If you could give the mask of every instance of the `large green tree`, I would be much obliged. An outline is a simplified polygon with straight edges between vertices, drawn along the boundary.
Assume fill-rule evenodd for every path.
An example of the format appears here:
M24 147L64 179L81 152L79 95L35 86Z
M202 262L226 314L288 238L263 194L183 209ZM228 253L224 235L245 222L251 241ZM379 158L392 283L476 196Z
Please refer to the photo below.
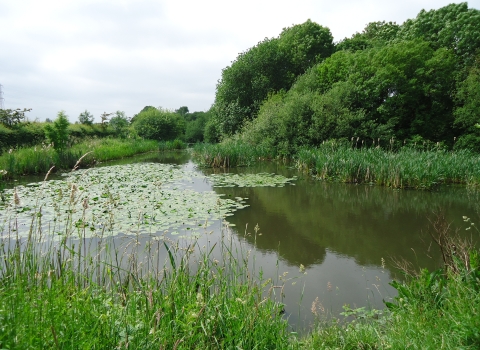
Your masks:
M399 39L410 40L419 38L430 43L435 50L441 47L451 50L459 59L459 63L463 65L471 65L477 52L480 48L480 10L472 8L468 8L467 2L456 4L451 4L436 10L427 11L423 10L418 14L416 18L407 20L402 26L397 36Z
M245 121L254 119L262 103L270 94L283 90L288 90L299 75L305 72L308 68L330 56L334 50L333 39L330 30L309 20L303 24L284 29L279 37L264 40L248 50L240 54L234 62L222 71L222 77L217 86L215 102L213 110L214 119L223 135L231 135L237 132Z
M316 145L328 139L359 137L371 140L380 138L384 140L393 136L399 139L405 139L417 135L434 141L453 140L452 128L453 122L453 102L451 96L454 89L454 78L455 58L452 52L444 48L433 50L427 42L419 40L395 42L389 45L354 51L339 51L301 76L288 92L271 95L261 108L257 119L246 126L244 130L244 137L249 141L279 148L283 153L293 153L301 145Z

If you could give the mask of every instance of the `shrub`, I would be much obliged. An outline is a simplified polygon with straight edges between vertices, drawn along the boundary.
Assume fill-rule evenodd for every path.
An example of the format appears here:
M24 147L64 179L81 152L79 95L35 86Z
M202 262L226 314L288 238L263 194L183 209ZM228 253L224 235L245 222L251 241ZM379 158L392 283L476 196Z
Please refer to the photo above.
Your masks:
M183 118L178 114L167 110L154 108L146 110L137 115L133 124L134 128L140 137L147 139L166 141L175 139L182 136L184 132L185 126Z

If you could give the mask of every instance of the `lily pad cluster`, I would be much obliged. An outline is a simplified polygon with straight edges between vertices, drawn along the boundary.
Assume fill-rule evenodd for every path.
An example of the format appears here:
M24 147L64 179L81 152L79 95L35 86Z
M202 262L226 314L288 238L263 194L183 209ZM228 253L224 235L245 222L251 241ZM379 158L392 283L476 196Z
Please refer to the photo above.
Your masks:
M225 174L213 174L208 177L212 182L214 187L232 187L236 186L241 187L282 187L287 184L294 185L292 181L296 180L296 177L289 178L279 175L272 173L241 174L223 173Z
M153 163L129 164L80 170L65 174L62 180L54 180L17 187L4 193L6 200L0 203L0 231L4 234L8 232L26 236L32 226L57 235L79 234L83 237L90 237L105 233L116 234L154 234L168 230L173 234L184 232L196 232L204 229L212 223L233 214L233 212L247 206L244 198L227 199L213 191L197 192L187 184L195 178L205 178L218 187L235 186L283 186L293 180L272 174L226 175L213 175L206 177L194 171L185 170L173 165Z

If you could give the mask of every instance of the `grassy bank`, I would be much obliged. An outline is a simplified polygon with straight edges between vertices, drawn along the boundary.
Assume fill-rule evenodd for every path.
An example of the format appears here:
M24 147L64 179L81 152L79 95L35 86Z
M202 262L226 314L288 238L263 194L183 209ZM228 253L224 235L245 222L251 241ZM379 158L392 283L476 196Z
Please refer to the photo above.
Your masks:
M55 209L58 215L46 233L42 227L41 208L37 208L37 215L33 215L28 238L18 238L15 216L22 199L14 197L0 216L0 349L193 349L254 348L271 349L280 348L288 343L287 323L282 318L283 305L276 301L274 295L278 289L271 280L263 281L261 272L250 270L252 257L244 247L234 243L227 231L217 243L208 241L204 247L194 238L173 242L168 236L152 237L137 235L113 239L115 233L101 225L85 225L91 215L87 201L83 201L83 218L74 222L72 213L78 201L82 201L81 194L73 184L65 184L64 193L70 193L69 204L60 204Z
M435 148L428 150L416 149L412 147L402 147L397 150L389 150L373 147L356 148L348 144L333 142L327 142L316 148L301 148L292 157L295 161L297 168L307 171L318 179L350 183L360 183L373 184L397 188L431 189L440 184L458 183L473 186L480 186L480 157L471 151L465 150L450 151ZM209 167L230 167L250 165L258 160L275 158L276 154L272 150L251 146L238 141L231 141L213 145L197 145L194 149L194 157L201 165Z
M75 184L66 184L61 192L67 195L68 201L55 207L57 213L48 230L43 229L41 207L33 214L27 238L19 238L15 213L22 211L22 198L12 197L0 215L0 348L118 349L332 349L479 348L480 341L480 252L467 243L457 240L446 221L440 215L432 220L431 238L440 245L444 258L445 268L431 273L424 270L418 275L405 268L410 277L407 283L393 283L399 293L394 303L388 303L383 311L356 309L345 306L345 322L330 319L317 299L310 310L317 316L317 323L307 335L298 337L288 332L287 322L282 316L281 296L283 284L264 279L260 270L252 270L254 259L247 245L236 243L227 229L218 241L200 238L174 241L165 236L136 235L114 239L113 225L86 225L90 218L88 201L84 200ZM73 210L81 203L82 219L73 219ZM104 206L114 216L116 198L111 196L112 205ZM475 229L469 219L465 218L466 228Z
M263 348L280 348L287 343L286 321L281 320L281 306L262 294L274 290L271 282L259 280L247 273L247 261L234 260L229 243L221 242L225 254L222 262L210 258L208 249L199 253L195 242L182 248L177 243L158 240L142 252L135 251L136 238L120 248L102 236L100 244L84 247L80 232L73 232L73 237L66 237L59 243L44 244L37 242L37 234L23 242L4 242L0 275L0 344L1 348L36 349L47 348L70 349L191 349L195 348L218 349L239 347L244 349ZM158 254L168 252L168 261L158 261ZM149 265L149 273L141 268L144 263ZM146 253L144 260L138 257Z
M196 144L193 149L193 157L199 165L207 167L221 167L225 168L250 165L259 160L275 158L277 155L275 150L259 146L255 147L239 141L233 140L229 140L222 143L216 144Z
M251 271L252 259L247 246L234 244L227 231L219 242L207 239L175 241L162 237L131 236L113 240L114 232L93 219L97 224L86 225L89 207L71 183L58 192L73 203L83 203L83 220L73 219L73 206L63 205L58 201L57 214L47 232L41 222L48 219L40 206L32 217L28 237L18 239L15 213L23 211L14 195L5 199L8 213L0 211L0 348L93 348L186 349L199 348L214 349L231 348L254 349L353 349L456 348L475 349L480 346L480 252L468 244L457 241L445 220L439 217L432 221L432 239L440 245L444 258L445 268L440 271L415 273L408 269L407 283L393 283L399 294L394 303L388 303L383 311L345 306L344 316L326 314L324 308L317 299L309 312L316 314L317 322L306 335L298 336L289 333L286 321L282 316L281 292L283 284L264 279L260 271ZM329 150L343 155L368 153L369 150L347 150L339 148ZM112 206L106 205L104 210L115 210L116 196L109 196ZM414 151L419 153L449 155L443 151ZM469 219L465 218L466 228L476 230ZM261 158L261 151L251 151L255 159ZM115 140L101 140L112 145L116 145Z
M99 162L127 157L137 154L151 151L158 150L158 142L149 140L117 139L93 139L81 142L63 151L56 152L51 146L39 146L27 148L22 148L11 152L7 152L0 156L0 169L7 173L0 174L0 178L8 179L18 175L35 174L46 174L53 165L57 169L69 169L74 167L80 157L87 154L82 160L82 166L89 166Z

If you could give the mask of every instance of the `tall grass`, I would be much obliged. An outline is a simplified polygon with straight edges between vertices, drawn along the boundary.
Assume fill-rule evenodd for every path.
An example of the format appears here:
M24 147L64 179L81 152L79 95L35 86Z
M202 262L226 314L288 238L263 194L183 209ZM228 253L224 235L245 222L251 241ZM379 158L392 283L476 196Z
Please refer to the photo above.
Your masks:
M252 349L280 349L288 346L287 325L281 314L283 306L271 296L276 287L270 280L263 280L261 272L252 271L249 252L234 243L228 232L216 243L210 242L204 246L194 239L182 243L163 237L135 236L121 240L112 236L108 229L96 228L94 238L86 239L86 230L81 221L73 222L69 218L69 208L58 208L58 214L66 217L64 228L56 227L54 221L49 232L41 232L41 207L32 220L28 238L19 237L13 213L11 220L2 223L0 234L0 348L33 349L47 348L64 349ZM72 185L71 202L76 202L78 194ZM222 253L218 260L212 254L219 249ZM83 216L88 209L85 204Z
M261 146L253 146L238 140L227 140L219 144L196 144L193 149L193 157L201 166L210 167L221 167L225 168L241 166L249 166L259 160L276 158L277 154L275 150Z
M297 168L309 172L318 179L350 183L359 183L373 184L397 188L431 189L440 184L466 184L473 187L480 186L480 156L468 150L449 151L441 147L432 147L428 150L421 147L407 146L388 149L384 149L377 147L363 147L359 148L343 142L329 141L315 148L309 147L299 148L294 157ZM278 155L274 149L250 145L240 140L229 139L219 144L197 144L193 150L193 157L201 165L207 167L221 167L225 168L241 166L248 166L260 160L276 158Z
M141 153L157 150L159 145L156 141L146 140L120 139L91 139L74 145L68 149L58 152L48 145L18 149L7 152L0 156L0 169L7 172L1 176L6 179L19 175L34 174L46 174L53 165L58 169L68 169L74 166L79 158L88 153L82 161L82 165L92 165L96 163L130 156Z
M311 310L319 319L310 333L297 339L288 335L286 322L281 315L283 307L274 296L274 291L282 287L264 279L261 271L252 270L252 257L246 247L236 244L227 230L218 242L200 238L183 241L172 241L167 236L153 237L141 235L120 238L107 226L85 226L88 204L84 201L83 220L71 221L72 206L81 198L74 184L65 184L65 193L70 193L70 204L56 209L61 220L54 220L47 232L43 231L41 207L33 217L26 236L20 234L15 217L17 202L16 196L0 217L0 348L35 349L39 348L72 349L296 349L453 348L476 349L480 347L480 252L467 243L460 243L453 238L449 224L440 216L432 222L432 239L439 244L443 254L445 266L444 270L409 275L410 280L404 283L393 282L399 293L394 303L389 303L381 316L379 312L345 307L346 322L326 321L322 318L320 305L315 301ZM470 219L464 218L468 229L475 228ZM94 230L93 238L86 238L89 230Z
M452 183L458 183L474 185L480 183L480 156L467 150L447 151L442 149L425 151L403 146L397 151L391 151L378 148L353 148L347 145L328 142L317 148L303 148L299 150L295 158L297 167L310 172L318 179L352 183L367 183L388 186L394 188L406 188L429 189L439 184Z
M183 141L179 139L174 139L176 140L168 141L163 141L159 142L159 146L158 146L160 151L175 150L187 149L187 144Z

